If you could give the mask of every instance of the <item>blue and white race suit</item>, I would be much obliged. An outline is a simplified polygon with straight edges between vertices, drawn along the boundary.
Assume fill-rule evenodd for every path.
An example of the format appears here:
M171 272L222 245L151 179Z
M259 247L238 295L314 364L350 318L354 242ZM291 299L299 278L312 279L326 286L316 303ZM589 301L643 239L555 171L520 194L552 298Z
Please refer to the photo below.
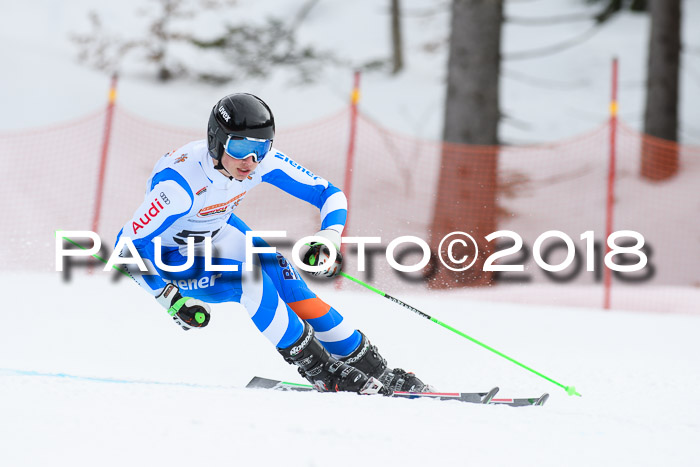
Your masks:
M342 234L347 216L347 200L342 191L326 180L314 174L273 147L252 173L244 181L232 180L214 168L214 161L209 155L206 140L190 143L162 157L155 166L148 182L144 201L120 232L117 241L123 236L130 238L150 271L141 273L135 265L126 265L127 270L137 283L156 297L169 282L178 286L181 294L211 303L240 302L246 309L258 329L278 348L287 347L302 335L302 318L314 327L320 341L335 356L349 355L360 344L361 336L336 310L319 299L309 288L290 263L279 252L254 255L261 267L254 267L252 273L245 270L245 232L251 229L232 212L251 190L262 182L269 183L302 200L309 202L320 210L322 229L332 229ZM182 272L169 272L155 266L155 237L161 238L162 263L171 266L186 264L187 237L194 237L196 247L193 266ZM211 237L214 265L238 265L238 271L206 271L203 240ZM255 246L266 246L262 239L254 239Z

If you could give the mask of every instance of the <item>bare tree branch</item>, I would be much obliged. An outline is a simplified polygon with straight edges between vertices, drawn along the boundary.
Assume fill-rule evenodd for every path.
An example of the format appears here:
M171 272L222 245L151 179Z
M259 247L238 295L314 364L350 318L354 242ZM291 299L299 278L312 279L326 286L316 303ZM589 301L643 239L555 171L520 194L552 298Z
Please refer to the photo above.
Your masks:
M588 86L590 83L584 80L579 80L575 82L566 82L536 77L511 69L502 69L501 74L503 77L524 83L530 85L551 90L561 90L566 91L584 88Z
M529 17L507 16L504 18L504 22L516 25L529 26L558 25L556 24L579 22L586 22L596 20L597 15L588 13L574 13L576 14L571 14L547 17Z
M449 13L450 8L450 4L451 3L448 1L437 3L434 6L428 9L419 10L417 9L402 9L402 17L411 18L425 18L434 16L438 14L444 14Z
M584 42L596 34L600 29L599 24L596 24L578 36L554 45L528 51L521 51L502 54L502 58L507 61L512 61L529 59L542 57L558 53L565 50L580 44Z

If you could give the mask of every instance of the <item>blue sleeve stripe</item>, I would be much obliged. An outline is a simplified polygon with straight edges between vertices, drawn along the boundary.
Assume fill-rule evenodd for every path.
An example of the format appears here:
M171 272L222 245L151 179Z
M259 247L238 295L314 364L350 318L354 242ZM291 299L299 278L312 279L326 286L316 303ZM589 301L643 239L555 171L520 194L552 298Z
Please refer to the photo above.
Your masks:
M188 194L192 203L194 200L194 196L191 189L186 181L182 175L175 170L171 168L167 168L157 173L152 179L150 190L152 190L158 183L169 180L174 181L184 189Z
M321 209L329 194L324 193L328 190L322 185L310 185L297 181L280 169L275 169L261 177L262 181L276 186L284 191Z
M238 217L234 214L232 213L227 221L227 223L233 227L237 228L240 232L244 233L251 230L249 226Z
M336 193L341 192L341 190L329 182L329 187L325 190L324 194L324 198L326 199L330 197L332 195Z
M335 225L345 225L347 218L347 209L338 209L327 214L325 218L322 221L321 229L324 229L330 226Z
M114 245L115 247L118 243L120 238L123 233L123 227L121 228L116 238L116 241Z

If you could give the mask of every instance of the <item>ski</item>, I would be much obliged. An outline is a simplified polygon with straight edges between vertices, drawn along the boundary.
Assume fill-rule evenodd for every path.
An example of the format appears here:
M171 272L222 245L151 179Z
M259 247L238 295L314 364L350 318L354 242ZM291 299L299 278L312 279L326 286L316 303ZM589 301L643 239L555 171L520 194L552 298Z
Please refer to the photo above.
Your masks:
M490 401L489 404L494 405L505 405L514 407L531 406L540 406L544 405L549 398L549 393L545 393L540 396L533 398L495 398Z
M391 397L413 399L429 399L445 401L451 400L470 403L496 405L506 405L516 407L538 405L543 405L550 396L546 393L539 397L533 398L521 398L517 399L495 398L500 388L494 386L490 391L484 392L458 393L425 393L403 392L394 392ZM312 385L288 382L259 377L255 376L246 386L246 388L271 389L283 391L306 392L315 390Z

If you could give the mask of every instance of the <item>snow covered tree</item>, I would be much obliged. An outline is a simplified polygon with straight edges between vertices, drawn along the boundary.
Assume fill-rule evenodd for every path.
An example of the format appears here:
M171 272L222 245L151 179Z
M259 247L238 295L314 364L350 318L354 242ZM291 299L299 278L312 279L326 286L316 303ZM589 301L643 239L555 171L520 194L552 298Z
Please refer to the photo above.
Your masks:
M78 59L87 65L111 74L122 70L128 58L155 70L155 76L160 81L189 77L208 82L222 83L246 76L264 77L276 69L284 67L292 69L301 82L311 81L323 66L337 61L330 52L320 52L310 46L299 45L297 38L298 27L319 0L307 0L300 6L297 16L283 19L271 16L253 21L245 19L235 23L228 22L229 11L234 8L236 0L151 0L135 11L135 16L143 25L140 32L109 30L110 22L93 10L89 15L92 31L84 34L73 34L71 38L78 48ZM197 15L219 13L208 29L193 28L192 23ZM197 66L204 55L209 66Z

